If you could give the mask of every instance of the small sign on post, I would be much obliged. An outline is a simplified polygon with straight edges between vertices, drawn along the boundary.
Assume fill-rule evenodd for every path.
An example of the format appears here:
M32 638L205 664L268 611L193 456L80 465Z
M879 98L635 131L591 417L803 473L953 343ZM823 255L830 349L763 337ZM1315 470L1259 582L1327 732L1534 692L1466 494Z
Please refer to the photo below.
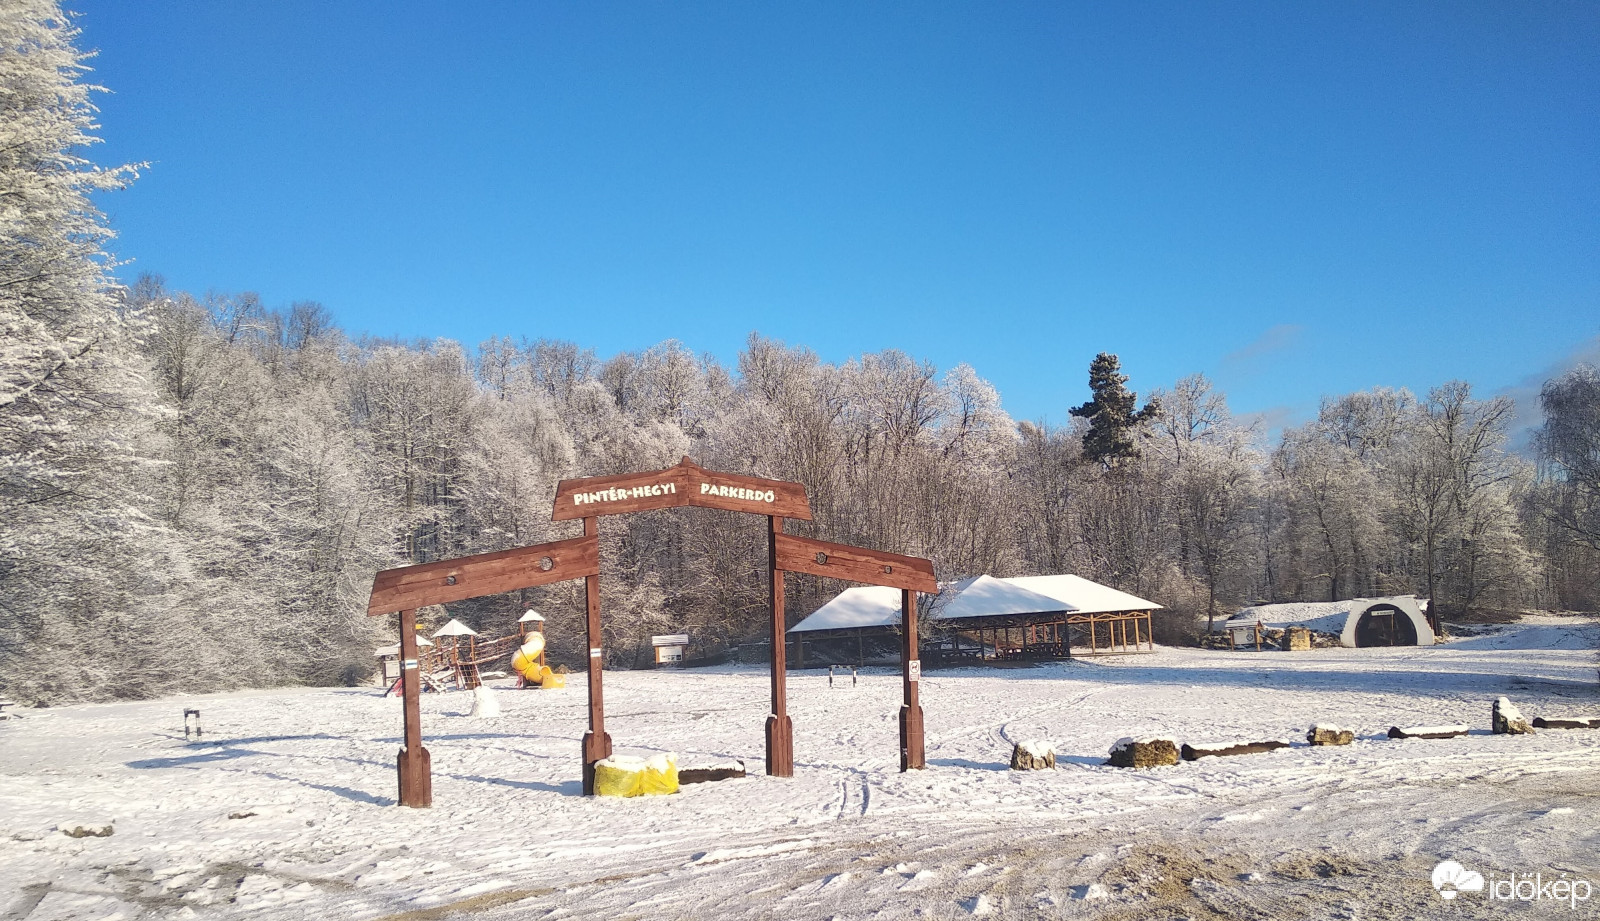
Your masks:
M685 634L651 636L656 664L678 664L684 662L686 649L689 643L689 636Z

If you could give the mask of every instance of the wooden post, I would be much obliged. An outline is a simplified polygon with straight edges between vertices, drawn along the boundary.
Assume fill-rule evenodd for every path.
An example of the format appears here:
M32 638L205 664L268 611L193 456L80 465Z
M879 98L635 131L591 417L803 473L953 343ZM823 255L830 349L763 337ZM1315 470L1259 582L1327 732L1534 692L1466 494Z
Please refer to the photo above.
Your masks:
M584 795L594 795L595 763L610 757L612 750L611 740L604 727L602 676L603 664L603 643L600 618L600 600L598 575L585 576L588 650L588 693L589 729L584 735L582 745L582 786ZM583 519L585 537L598 537L598 517L591 516Z
M784 598L784 572L778 568L777 536L783 532L783 517L769 515L769 590L771 621L771 712L766 722L766 767L768 776L793 777L793 758L792 724L786 710L786 632Z
M919 701L919 687L921 668L919 653L916 592L908 589L902 589L902 626L903 704L899 714L901 747L901 772L925 768L923 712Z
M404 609L399 612L401 669L402 675L404 726L404 741L397 758L399 805L421 808L431 807L431 764L429 752L422 746L420 719L420 681L415 609Z

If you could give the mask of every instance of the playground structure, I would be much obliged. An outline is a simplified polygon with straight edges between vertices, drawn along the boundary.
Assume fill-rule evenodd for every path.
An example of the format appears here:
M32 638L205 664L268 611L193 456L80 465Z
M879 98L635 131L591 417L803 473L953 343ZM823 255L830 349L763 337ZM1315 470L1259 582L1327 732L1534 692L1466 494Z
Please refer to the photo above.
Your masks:
M420 718L421 665L415 631L416 608L582 578L585 582L588 648L588 729L582 741L583 793L595 794L595 764L612 754L612 742L604 727L602 639L599 596L599 516L695 505L768 516L768 560L772 642L771 709L766 722L766 765L769 776L793 776L793 730L786 706L784 572L798 572L902 590L902 705L899 712L901 771L925 768L922 712L919 697L921 666L916 647L916 593L938 591L933 566L928 560L784 534L784 518L812 519L802 484L705 470L686 457L675 467L642 473L563 480L557 487L552 520L583 520L584 536L550 543L382 571L375 576L368 615L399 614L401 683L404 700L404 743L397 756L400 806L431 806L431 759L422 744Z
M423 691L471 690L482 684L481 672L487 666L500 662L513 653L524 640L516 635L480 641L479 634L453 619L433 635L436 642L418 638L418 650L415 658L419 684ZM383 667L382 678L388 685L385 695L403 695L404 657L403 642L376 650Z

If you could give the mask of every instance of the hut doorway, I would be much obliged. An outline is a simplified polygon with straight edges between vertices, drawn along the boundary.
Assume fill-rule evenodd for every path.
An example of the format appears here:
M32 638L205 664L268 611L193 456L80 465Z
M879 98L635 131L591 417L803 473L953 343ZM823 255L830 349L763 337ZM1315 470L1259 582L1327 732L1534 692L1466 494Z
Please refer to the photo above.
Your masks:
M1393 605L1381 604L1374 606L1360 616L1355 633L1355 646L1361 647L1418 645L1418 635L1410 617Z

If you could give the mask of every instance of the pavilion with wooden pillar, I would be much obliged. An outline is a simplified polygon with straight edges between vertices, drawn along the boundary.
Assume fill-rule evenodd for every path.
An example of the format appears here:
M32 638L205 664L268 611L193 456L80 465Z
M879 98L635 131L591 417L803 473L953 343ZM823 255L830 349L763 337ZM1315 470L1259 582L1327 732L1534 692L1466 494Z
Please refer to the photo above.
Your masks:
M689 506L739 511L767 516L769 588L772 639L771 710L766 721L767 774L793 776L793 732L786 701L784 572L798 572L901 590L906 631L901 650L903 702L900 712L901 771L925 767L923 719L919 695L921 669L916 639L916 594L938 589L933 567L929 560L784 534L784 518L811 519L808 499L802 484L706 470L686 457L678 465L658 471L563 480L557 485L552 520L582 520L583 537L515 549L382 571L375 577L368 614L399 613L405 729L398 761L400 805L419 807L431 806L431 763L421 741L418 667L414 615L419 607L581 578L585 580L588 647L588 729L582 741L583 791L594 794L594 764L612 755L612 743L604 725L603 663L600 599L599 520L601 516Z
M931 642L927 657L945 662L1050 659L1153 651L1151 619L1157 604L1073 575L1001 578L984 575L943 584L927 615L941 637ZM856 643L900 632L900 607L894 598L874 588L849 588L789 630L801 650L853 638Z

